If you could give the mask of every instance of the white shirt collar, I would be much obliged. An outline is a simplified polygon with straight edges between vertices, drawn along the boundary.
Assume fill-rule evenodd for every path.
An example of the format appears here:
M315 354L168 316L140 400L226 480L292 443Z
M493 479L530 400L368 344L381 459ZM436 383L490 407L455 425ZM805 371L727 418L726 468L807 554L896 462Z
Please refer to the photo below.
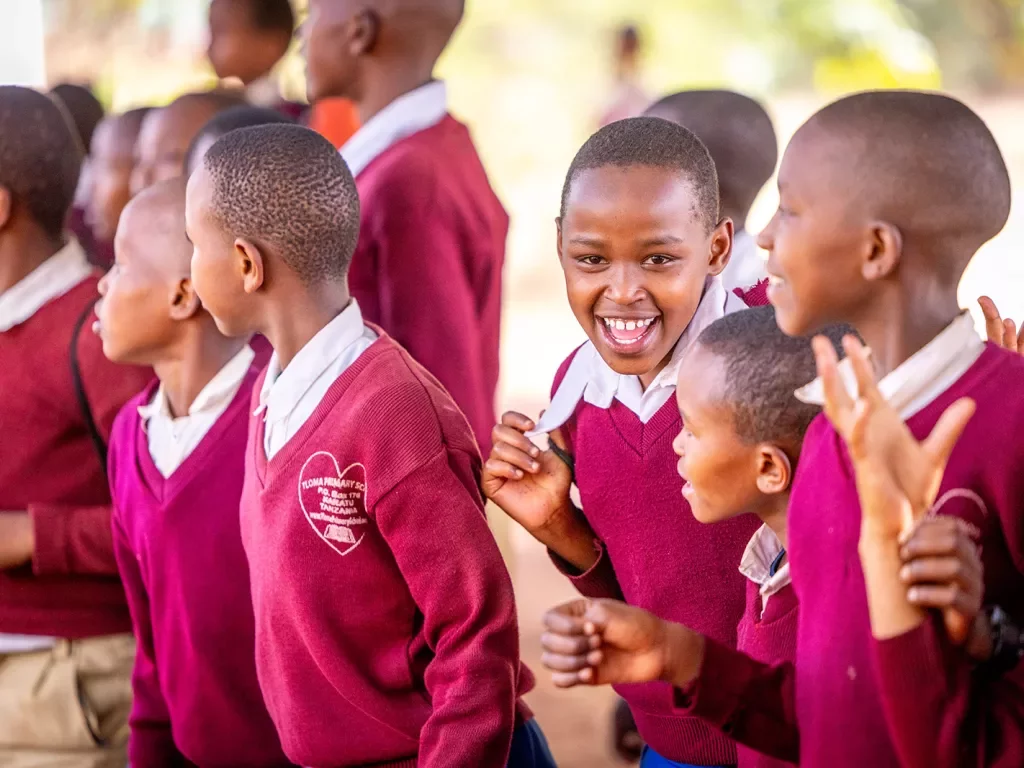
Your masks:
M759 586L762 599L762 612L766 606L769 598L780 591L791 582L788 558L773 575L770 568L783 550L780 540L766 523L754 533L743 554L739 568L741 574Z
M0 295L0 332L6 331L26 321L47 303L65 294L92 273L95 269L89 264L84 251L76 239L71 237L63 248L44 262L23 279Z
M353 176L357 176L381 154L402 139L438 124L446 116L448 109L447 92L445 82L433 81L396 99L366 122L343 146L340 151Z
M186 418L220 410L235 396L255 357L255 353L247 343L229 362L227 362L199 393L189 408ZM148 422L153 416L174 420L163 384L161 383L151 401L139 407L137 412L144 422Z
M721 274L721 279L727 290L742 289L748 289L767 277L766 261L752 236L743 229L735 233L730 260Z
M592 342L588 341L577 351L549 407L529 436L550 432L566 423L571 417L581 399L600 408L609 408L614 399L618 399L646 423L671 397L675 390L680 366L686 351L708 325L728 314L745 308L743 301L732 292L726 290L719 276L708 279L706 290L693 317L674 348L669 364L661 371L647 389L643 389L638 376L618 374L603 360Z
M978 333L971 314L964 312L924 347L879 381L878 386L882 395L900 414L903 419L909 418L929 404L950 387L978 360L985 348L985 342ZM796 392L797 398L808 404L824 406L824 393L822 384L819 377ZM849 361L845 360L839 363L840 375L847 389L854 397L857 393L856 379Z

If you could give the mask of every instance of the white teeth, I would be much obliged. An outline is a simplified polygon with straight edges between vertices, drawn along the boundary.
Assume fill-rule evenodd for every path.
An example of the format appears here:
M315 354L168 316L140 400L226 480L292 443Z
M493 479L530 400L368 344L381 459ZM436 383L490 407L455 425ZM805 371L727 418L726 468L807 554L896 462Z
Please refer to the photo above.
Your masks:
M618 330L626 330L626 323L621 320L616 320L614 323L614 327Z
M781 285L783 281L782 278L774 275L768 275L768 281L770 286L777 286Z
M633 330L646 328L653 324L656 318L651 318L633 321L626 321L618 319L605 318L601 318L607 327L611 329L632 331Z
M638 324L632 321L628 321L625 326L625 329L629 331L635 330Z

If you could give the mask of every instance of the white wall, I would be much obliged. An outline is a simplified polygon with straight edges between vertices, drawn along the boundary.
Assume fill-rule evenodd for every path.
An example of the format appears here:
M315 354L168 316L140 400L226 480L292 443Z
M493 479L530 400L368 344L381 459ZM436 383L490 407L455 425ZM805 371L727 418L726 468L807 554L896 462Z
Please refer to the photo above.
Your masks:
M41 87L46 85L42 0L2 0L4 20L0 27L0 84Z

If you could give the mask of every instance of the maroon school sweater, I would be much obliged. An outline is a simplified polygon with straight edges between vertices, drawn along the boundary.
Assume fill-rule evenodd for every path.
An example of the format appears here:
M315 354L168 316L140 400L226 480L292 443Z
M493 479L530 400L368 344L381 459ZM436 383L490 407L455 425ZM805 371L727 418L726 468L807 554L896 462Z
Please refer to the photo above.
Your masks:
M130 621L115 561L110 530L110 497L106 476L74 390L70 356L72 333L77 321L97 298L98 276L89 277L63 295L45 304L30 318L0 335L0 510L28 510L33 520L37 546L30 566L0 571L0 632L80 638L130 631ZM92 316L88 317L78 338L77 351L84 391L99 432L105 441L120 407L152 379L150 370L116 365L105 359L99 338L91 331Z
M383 334L334 383L311 417L268 463L264 452L264 419L258 414L251 425L241 510L243 541L250 565L256 624L256 656L261 688L290 760L304 766L504 766L515 726L529 715L516 698L532 686L532 675L520 665L517 622L511 581L485 520L479 486L480 459L467 422L439 384L390 338Z
M360 237L348 280L366 320L379 324L442 383L468 419L483 455L489 455L499 369L502 270L509 219L490 185L467 128L448 115L439 124L402 139L375 159L356 179L363 210Z
M114 506L113 523L115 552L128 600L138 645L132 680L133 704L130 719L129 760L134 768L156 768L180 763L183 758L203 768L238 766L280 766L288 764L259 689L254 658L254 623L247 564L241 541L238 510L243 481L251 390L259 370L252 366L232 402L195 449L168 479L163 477L152 460L138 408L152 400L157 381L125 406L115 423L111 440L109 470Z
M747 578L746 591L746 608L737 628L737 649L757 661L767 664L793 663L796 654L798 613L798 602L792 584L786 586L770 597L763 612L759 585ZM764 755L746 746L737 745L738 768L792 768L793 763Z
M788 540L793 582L800 604L796 665L763 665L709 642L701 675L693 688L679 694L679 704L689 713L702 714L746 743L795 760L807 768L896 768L900 766L991 766L1020 768L1024 763L1024 665L994 681L979 673L962 650L951 647L937 615L900 637L878 642L871 634L864 579L858 554L860 510L850 461L840 438L821 416L807 432L789 509ZM963 518L976 534L985 567L985 603L1003 605L1018 623L1024 618L1024 391L1024 358L989 345L978 361L952 387L906 422L918 440L928 435L945 409L961 396L973 397L978 408L950 457L936 505L937 512Z

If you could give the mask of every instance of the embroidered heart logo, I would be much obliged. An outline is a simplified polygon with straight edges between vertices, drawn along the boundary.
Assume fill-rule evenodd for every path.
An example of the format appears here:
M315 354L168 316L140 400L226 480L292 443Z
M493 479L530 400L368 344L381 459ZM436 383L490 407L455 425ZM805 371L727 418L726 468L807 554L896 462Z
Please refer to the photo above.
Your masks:
M301 470L298 489L300 505L308 522L320 538L342 556L349 554L360 544L365 536L369 521L366 514L366 483L364 466L359 463L350 464L343 472L332 454L321 451L313 454L307 459Z

